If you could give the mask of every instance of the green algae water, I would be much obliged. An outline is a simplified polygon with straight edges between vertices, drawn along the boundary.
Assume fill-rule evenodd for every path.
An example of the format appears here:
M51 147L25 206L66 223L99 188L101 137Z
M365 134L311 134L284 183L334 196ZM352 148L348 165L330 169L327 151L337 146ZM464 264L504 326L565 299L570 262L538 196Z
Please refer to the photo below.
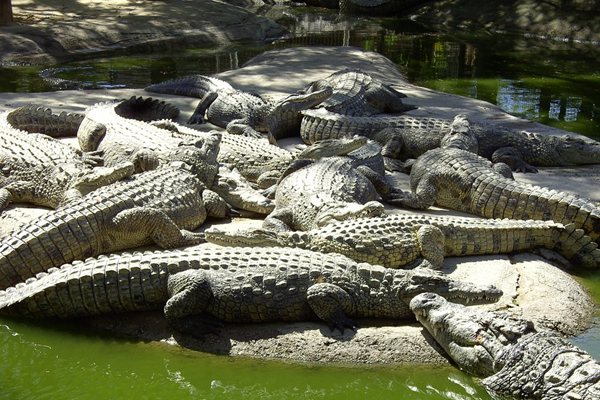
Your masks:
M484 390L470 377L451 367L433 367L349 368L291 364L208 355L161 344L138 343L103 338L63 326L58 329L8 320L0 320L0 398L4 400L46 399L59 400L136 399L178 399L340 399L490 399Z
M394 61L413 83L439 90L489 101L516 115L600 139L600 49L594 46L488 34L438 33L412 25L409 21L358 18L350 21L339 21L335 13L307 9L288 11L278 22L287 24L292 35L267 45L251 44L223 49L180 49L176 51L82 60L61 64L55 76L110 87L139 87L192 73L211 74L241 67L246 61L265 50L282 47L315 45L352 46L379 52ZM476 380L452 367L411 366L397 367L347 367L306 365L209 355L162 344L135 342L99 336L69 324L52 325L0 319L0 400L163 399L371 399L491 399ZM0 92L29 92L56 90L40 77L38 67L0 69ZM574 343L600 359L600 314L593 329L573 339ZM600 303L600 276L596 274L578 278Z

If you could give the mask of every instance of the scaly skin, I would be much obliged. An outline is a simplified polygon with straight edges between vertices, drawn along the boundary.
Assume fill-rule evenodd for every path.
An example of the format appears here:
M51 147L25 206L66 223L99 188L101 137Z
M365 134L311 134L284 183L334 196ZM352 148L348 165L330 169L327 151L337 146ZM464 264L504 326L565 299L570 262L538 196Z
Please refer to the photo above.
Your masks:
M135 175L129 180L101 188L61 208L49 213L14 232L0 243L0 289L12 286L52 267L108 252L155 243L164 248L194 244L203 240L202 235L189 232L202 224L208 216L225 217L227 204L214 193L206 189L196 175L188 172L189 166L181 162L155 170Z
M426 291L438 293L453 299L470 303L495 301L502 295L501 291L492 286L479 286L455 280L424 267L409 271L388 269L364 263L357 263L341 255L319 253L298 249L266 248L196 248L180 250L113 255L65 266L0 293L0 313L36 317L55 317L64 318L160 308L164 304L165 316L178 327L197 334L192 316L206 312L226 322L301 321L319 319L336 328L356 327L351 318L368 318L405 319L413 316L407 304L413 296Z
M400 113L417 108L403 103L402 98L407 97L403 94L398 92L393 88L374 79L368 74L358 69L345 69L334 73L323 79L313 82L303 89L300 93L308 93L330 87L334 93L330 97L317 106L336 113L354 116L368 116L381 113Z
M588 354L556 334L548 332L538 332L530 321L498 313L477 311L465 306L452 303L434 293L423 293L410 300L410 306L419 321L462 370L483 378L483 384L492 395L499 398L514 398L548 400L576 399L589 400L600 398L600 364Z
M299 130L301 117L299 112L314 106L328 98L332 94L330 89L319 90L311 93L290 95L276 102L269 102L256 95L234 89L230 84L219 79L200 75L193 75L148 86L144 89L151 92L189 96L202 98L188 123L192 124L204 122L205 115L208 122L227 129L228 133L241 134L248 136L260 137L259 132L268 132L272 141L282 137L295 135Z
M204 151L203 157L210 157L216 161L220 137L206 137L207 143L200 138L193 142L187 142L173 137L169 131L142 120L143 119L156 120L175 115L176 109L161 101L133 97L128 100L116 102L106 102L95 104L87 109L77 135L80 147L85 151L101 151L104 156L105 165L112 166L125 161L134 163L137 172L147 171L177 159L177 151L180 146L195 146ZM216 165L204 164L208 169L205 173L205 183L209 184L214 178L217 169ZM140 109L147 109L145 118L136 119L129 117L133 116L139 118ZM212 148L212 152L206 151ZM201 148L206 144L206 148Z
M294 247L327 253L340 253L358 262L366 262L390 268L400 268L422 257L436 268L441 267L444 257L510 253L535 249L539 247L554 249L577 265L593 268L600 266L600 250L594 242L573 227L546 221L490 220L444 216L395 214L383 216L334 222L323 227L303 232L276 232L259 229L252 230L224 231L213 228L205 231L205 239L211 243L230 246L271 246Z
M283 175L277 185L275 196L276 209L264 220L263 228L278 231L301 230L309 230L337 220L353 219L358 217L382 215L384 206L376 200L382 199L387 200L392 198L394 191L381 174L369 167L370 158L355 158L338 156L323 159L313 162L309 160L297 160ZM361 143L360 139L356 139L357 143ZM362 144L366 139L362 138Z
M70 114L55 115L48 109L37 107L25 107L0 114L0 163L2 171L0 175L0 211L11 203L24 202L52 208L56 208L86 194L97 188L117 181L133 174L133 166L130 162L110 167L96 167L103 159L96 153L83 153L67 144L46 135L38 133L30 133L20 128L32 129L36 128L57 134L72 131L75 126Z
M6 115L7 122L14 127L32 133L39 133L47 135L51 137L63 137L76 136L78 128L84 117L78 113L68 113L63 111L59 114L54 114L50 108L33 106L24 106L16 109Z
M577 228L581 228L592 240L597 241L600 236L600 209L592 202L583 198L554 190L514 181L508 167L502 163L493 165L490 161L470 151L477 147L477 141L469 127L468 121L456 119L452 132L444 138L442 148L430 150L417 159L412 168L410 178L411 193L406 193L404 198L395 200L393 204L423 209L436 204L442 207L474 214L488 218L498 218L550 220L564 224L573 224Z
M308 110L302 112L301 138L308 144L321 139L362 135L377 141L384 146L384 155L400 160L414 159L429 150L439 147L443 137L450 131L452 120L426 117L379 115L368 117L356 117L324 112L320 110ZM514 171L527 172L537 172L536 166L564 166L600 163L600 142L567 132L562 136L555 136L508 129L491 125L473 125L472 128L479 144L478 154L495 162L506 162Z

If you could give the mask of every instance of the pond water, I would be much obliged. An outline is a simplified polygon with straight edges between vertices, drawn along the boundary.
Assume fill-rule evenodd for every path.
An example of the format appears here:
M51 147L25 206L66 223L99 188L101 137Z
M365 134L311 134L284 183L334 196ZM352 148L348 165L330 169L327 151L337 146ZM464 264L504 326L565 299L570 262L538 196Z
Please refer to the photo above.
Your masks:
M239 67L250 58L267 49L303 45L352 45L384 54L399 66L411 82L435 89L478 98L500 105L505 111L600 139L600 49L585 45L542 41L535 39L484 34L474 35L430 32L407 21L391 19L366 19L338 20L336 13L303 9L284 12L275 19L288 25L292 34L289 38L273 40L271 44L249 44L222 49L180 49L171 53L128 55L76 61L57 66L66 69L56 75L62 78L98 83L108 86L142 87L148 84L193 73L211 74ZM100 398L167 399L335 399L491 399L475 380L452 367L411 366L407 367L352 367L301 365L214 356L163 345L138 343L99 336L71 325L50 326L0 319L0 399L96 399ZM39 77L39 68L25 67L16 69L0 69L0 91L32 92L54 90ZM593 329L572 341L600 359L600 330L597 323ZM596 274L580 277L580 281L589 289L596 301L600 303L600 277Z

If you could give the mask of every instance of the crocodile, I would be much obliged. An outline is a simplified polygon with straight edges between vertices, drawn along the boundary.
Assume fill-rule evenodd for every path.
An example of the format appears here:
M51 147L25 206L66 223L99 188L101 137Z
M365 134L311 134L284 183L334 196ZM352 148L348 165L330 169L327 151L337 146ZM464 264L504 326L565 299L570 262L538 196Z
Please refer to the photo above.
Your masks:
M378 200L382 199L386 201L393 199L397 190L386 181L385 177L360 160L343 156L336 156L317 160L296 160L283 174L276 186L275 195L275 210L263 221L263 228L276 231L309 230L335 221L383 214L385 208ZM367 139L356 137L356 143L365 143Z
M303 232L276 232L260 229L225 231L212 227L204 231L206 241L214 244L232 246L271 246L294 247L327 253L340 253L358 262L366 262L390 268L408 267L418 259L424 258L435 268L441 268L444 257L495 254L532 250L539 247L555 250L571 261L572 265L596 268L600 266L600 249L579 229L548 221L529 221L502 219L486 219L415 214L392 214L384 216L334 222L323 227Z
M404 161L416 158L427 151L439 147L442 139L450 130L454 120L441 118L383 114L371 116L347 116L319 109L302 111L300 135L305 144L325 139L361 135L379 142L384 147L383 154L388 157ZM492 124L471 124L479 145L478 154L495 162L505 162L516 172L537 172L536 166L544 167L582 165L600 163L600 142L578 135L566 132L562 135L552 135L516 130ZM464 118L460 115L456 118Z
M33 318L50 317L65 318L164 308L165 317L176 327L193 335L199 333L198 317L205 313L226 322L253 322L322 320L335 329L356 328L356 323L350 318L410 319L415 318L407 305L412 297L423 292L435 292L457 301L472 303L496 301L503 293L492 285L477 285L452 279L441 273L425 268L410 270L393 270L365 263L357 263L344 256L297 249L269 248L225 248L197 246L178 250L112 255L88 260L54 269L0 293L0 313L24 316Z
M153 124L148 122L155 116L156 121L174 115L179 111L163 101L134 96L127 100L111 101L94 104L86 110L84 118L78 130L77 136L80 148L85 151L102 151L105 166L111 166L127 161L134 163L137 172L147 171L156 168L162 164L167 164L175 157L179 146L187 148L191 146L202 147L209 136L200 137L194 142L187 142L173 138L169 131ZM214 149L213 157L216 163L216 156L218 152L217 133L209 141L208 146ZM212 172L204 175L208 182L214 179L217 168L214 164ZM142 108L146 110L144 117L140 116ZM206 152L205 157L211 155Z
M346 115L359 116L368 116L383 113L402 113L416 108L415 106L404 104L402 100L406 96L389 86L374 79L368 74L358 69L346 69L336 72L323 79L312 82L298 93L308 93L332 87L332 95L317 106L332 112Z
M17 230L0 242L0 289L11 286L50 268L103 253L152 244L165 248L194 244L203 241L203 235L188 231L198 228L209 216L221 218L227 216L228 206L216 193L206 189L190 160L174 161L169 165L162 168L134 175L130 178L98 189L81 198L48 213ZM196 164L201 164L202 160L195 160Z
M234 88L228 83L219 79L202 75L193 75L151 85L145 88L146 91L158 93L179 95L202 98L188 122L190 124L198 124L207 121L222 128L226 128L229 133L240 134L255 137L261 137L260 132L267 132L271 141L288 136L298 135L300 124L300 111L315 106L329 97L332 93L330 88L303 94L295 94L287 96L277 101L268 101L257 95L241 91Z
M488 160L474 153L477 147L478 141L469 126L468 120L456 118L450 133L444 139L441 148L430 150L419 157L413 165L410 175L410 191L398 196L391 203L395 205L419 209L425 209L435 204L441 207L469 213L488 218L500 218L546 220L552 220L566 225L571 223L596 242L600 236L600 209L593 201L563 192L520 182L514 180L509 167L503 163L493 164Z
M538 330L531 321L498 312L485 312L451 302L434 293L423 293L414 297L410 302L410 307L418 320L457 365L463 371L482 378L482 384L494 398L511 398L549 400L570 399L592 400L600 398L600 364L587 353L554 332Z
M62 125L67 130L72 129L74 122L69 114L53 114L51 110L39 107L23 107L0 114L0 210L4 209L12 202L26 202L52 208L56 208L86 194L99 187L110 184L131 175L134 167L131 163L121 163L112 167L101 167L102 158L97 152L85 153L63 142L41 133L30 133L19 128L48 127L48 131L63 132Z

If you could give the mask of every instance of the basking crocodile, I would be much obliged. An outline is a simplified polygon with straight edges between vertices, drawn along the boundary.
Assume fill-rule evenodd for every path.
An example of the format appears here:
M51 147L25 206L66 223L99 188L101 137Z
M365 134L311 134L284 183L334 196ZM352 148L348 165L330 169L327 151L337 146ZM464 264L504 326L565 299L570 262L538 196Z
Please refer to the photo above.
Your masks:
M384 206L377 200L388 200L394 198L395 191L378 171L374 171L367 163L359 159L341 156L335 156L316 161L308 160L296 160L282 176L276 187L275 196L275 209L265 220L262 226L266 229L279 231L298 230L309 230L337 220L351 219L360 217L382 215ZM355 143L364 143L366 138L357 138Z
M109 168L95 166L103 161L97 153L84 153L61 141L40 133L30 133L19 128L48 127L48 131L55 133L67 131L73 128L73 119L70 114L55 115L48 109L36 107L25 107L0 114L0 210L5 208L12 202L28 202L33 204L55 208L72 200L78 198L99 187L110 184L133 174L133 165L129 163L122 163Z
M305 94L297 94L288 96L275 102L267 101L257 95L235 89L228 83L216 78L200 75L194 75L151 85L145 88L146 91L195 97L202 98L188 123L193 124L203 123L205 116L208 122L227 129L231 133L260 137L259 132L268 132L272 140L297 134L300 126L300 111L315 106L330 96L332 90L328 88Z
M332 95L317 106L332 112L346 115L359 116L368 116L383 113L400 113L417 108L415 106L404 104L402 100L406 96L391 87L372 78L369 74L357 69L345 69L334 73L323 79L311 83L298 93L309 93L331 87Z
M126 161L133 162L137 172L153 169L162 164L168 164L177 152L177 147L188 145L202 147L206 136L190 143L174 139L169 131L146 121L154 119L161 120L166 115L174 115L178 110L162 101L139 97L132 97L128 100L98 103L88 108L77 134L80 148L85 151L99 151L103 153L105 165L110 166ZM207 146L214 146L214 160L218 151L218 144L211 143L217 140L215 136ZM215 165L212 175L206 174L207 179L212 180L216 171ZM140 109L147 110L144 117L140 117Z
M600 236L600 208L591 201L574 195L542 187L515 181L508 166L502 163L494 164L471 151L476 149L478 141L471 131L467 120L456 118L451 133L444 138L443 148L428 151L417 159L412 168L410 176L410 185L412 192L394 200L392 204L413 208L424 209L436 204L441 207L457 210L489 218L498 218L550 220L564 224L574 224L575 228L580 228L596 242Z
M200 226L208 216L224 217L227 212L227 204L213 192L207 190L196 172L204 167L195 168L186 162L174 161L171 165L135 175L131 178L98 189L78 200L70 202L67 206L51 211L14 232L0 243L0 289L11 286L50 268L100 254L154 243L164 248L194 244L203 240L203 236L189 231ZM196 160L196 164L202 164L202 160Z
M584 235L582 230L549 221L532 221L467 218L450 216L403 214L393 214L384 216L334 222L323 227L303 232L275 232L262 229L227 231L210 228L204 232L207 242L230 246L273 246L294 247L328 253L340 253L358 262L366 262L390 268L398 268L407 265L420 258L426 259L433 267L440 268L445 256L461 256L508 253L531 250L541 247L556 250L574 264L592 268L600 267L600 249Z
M165 315L175 326L192 334L199 334L196 314L207 313L227 322L252 322L322 320L334 328L356 328L356 323L349 318L373 318L400 319L413 318L408 303L414 295L424 292L436 292L454 300L466 302L493 302L503 294L493 286L479 286L455 280L424 267L409 271L387 269L365 263L357 263L341 255L325 254L298 249L266 248L235 248L195 247L178 250L115 255L93 259L56 269L0 293L0 313L36 317L55 317L64 318L121 312L164 308Z
M362 135L377 141L384 147L383 154L388 157L401 160L414 159L429 150L439 147L442 139L450 130L453 120L439 118L384 114L366 117L349 116L318 110L304 110L300 132L303 142L310 143L324 139ZM537 172L536 166L564 166L600 163L600 142L577 135L568 134L557 136L514 130L490 124L482 125L471 124L479 145L478 154L495 162L505 162L515 171L528 172Z
M418 320L449 355L459 368L471 374L486 378L481 382L495 398L514 398L548 400L571 399L591 400L600 398L600 364L584 351L574 346L564 338L554 333L536 330L532 322L496 312L482 312L459 304L455 304L434 293L423 293L410 300L410 306Z

